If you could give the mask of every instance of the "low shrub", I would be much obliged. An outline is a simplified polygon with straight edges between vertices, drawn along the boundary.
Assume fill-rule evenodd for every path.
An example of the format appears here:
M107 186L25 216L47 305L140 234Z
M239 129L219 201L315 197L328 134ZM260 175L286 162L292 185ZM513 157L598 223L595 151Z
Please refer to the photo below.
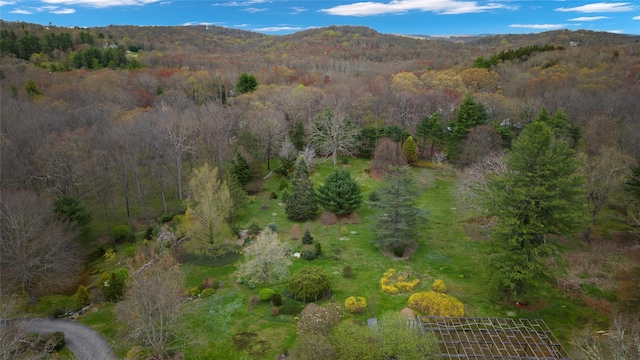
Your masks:
M61 350L65 345L65 336L64 332L60 331L55 332L39 334L34 334L29 342L29 346L39 352L46 351L44 352L52 353Z
M122 268L111 273L109 277L108 281L103 282L105 297L107 301L115 302L119 301L123 299L126 288L126 282L129 276L127 270Z
M255 295L249 298L249 310L252 311L260 302L260 297Z
M319 256L322 254L321 244L318 242L316 242L314 246L316 255Z
M201 293L202 289L199 287L191 287L188 292L188 296L192 298L198 297Z
M446 293L446 286L442 280L438 279L436 279L432 285L432 290L436 292L442 293Z
M116 225L111 228L110 233L113 240L117 243L122 243L126 241L131 242L135 242L135 236L131 228L127 225Z
M91 303L91 296L88 290L85 286L81 285L80 285L75 295L75 300L77 309L81 309L87 306Z
M217 284L217 282L211 277L205 277L201 286L204 289L211 288L215 288Z
M293 315L291 316L299 315L303 309L303 305L293 302L287 302L282 304L279 308L279 313L285 315Z
M271 299L272 305L278 307L282 305L282 298L280 294L276 293L274 293Z
M459 317L464 316L464 305L459 300L452 296L443 293L432 291L428 291L426 292L419 292L411 295L408 301L408 307L422 315L429 316L444 316Z
M272 307L271 312L271 316L277 316L279 312L279 311L278 307Z
M366 298L360 297L351 296L345 300L345 309L351 313L358 314L366 312L367 306Z
M301 257L307 260L312 260L316 258L317 256L316 251L313 249L305 249L301 251Z
M415 278L415 279L410 280L411 274L405 272L398 274L395 269L390 269L385 272L380 280L381 290L388 294L394 295L400 292L409 292L413 290L419 283L420 279Z
M267 301L271 300L273 296L276 292L272 289L268 288L264 288L259 291L259 297L261 301Z
M308 245L312 244L313 242L313 238L310 233L309 230L306 230L302 238L302 243Z
M375 191L373 191L369 194L368 199L371 202L377 202L381 200L380 195Z
M277 232L278 228L276 223L275 222L271 222L266 226L269 227L273 232Z
M343 277L348 278L350 278L354 276L354 269L349 265L345 265L343 269Z
M260 233L261 229L260 225L259 225L255 222L253 222L249 225L248 230L249 234L252 235L257 235Z
M202 298L206 298L210 296L215 294L216 293L216 289L212 288L206 288L201 291L200 295Z

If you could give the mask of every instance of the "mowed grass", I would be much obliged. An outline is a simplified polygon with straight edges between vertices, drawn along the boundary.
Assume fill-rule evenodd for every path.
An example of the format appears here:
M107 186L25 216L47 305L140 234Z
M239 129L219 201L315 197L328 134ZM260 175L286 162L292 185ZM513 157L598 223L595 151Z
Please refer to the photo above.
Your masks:
M302 248L301 237L307 229L322 248L322 255L314 260L292 259L291 274L308 265L321 266L331 276L333 294L325 302L343 303L350 296L364 296L368 303L368 312L361 315L345 315L362 321L389 312L397 312L406 306L410 293L387 295L380 290L379 279L390 268L415 274L422 280L414 292L430 290L434 279L444 279L448 293L464 302L466 316L543 318L564 345L568 347L572 332L590 326L602 329L607 325L606 317L588 308L580 302L564 295L554 288L547 288L530 307L516 308L514 304L492 298L487 288L483 270L486 259L486 241L469 238L465 230L465 212L456 199L456 173L444 167L412 169L422 192L417 203L428 212L427 220L420 228L417 250L409 260L397 260L383 255L373 244L376 211L366 204L369 193L384 184L368 175L369 161L351 158L348 165L336 165L350 170L362 187L365 203L351 219L340 219L335 225L325 225L319 219L302 223L288 221L281 199L271 199L271 192L279 193L280 179L274 176L265 182L264 189L237 219L238 228L244 229L254 222L264 228L270 223L275 223L281 240L289 244L295 253ZM286 284L275 284L253 288L236 283L236 269L243 259L200 259L195 257L181 265L186 277L185 289L200 285L207 276L223 283L214 296L187 302L178 333L186 358L271 359L293 346L296 338L296 318L289 315L271 316L271 305L264 301L251 311L248 300L266 286L287 296ZM113 306L108 306L81 319L111 340L120 358L134 344L123 340L126 336L113 314ZM313 171L311 177L316 186L322 183L334 166L324 162ZM120 249L116 264L98 266L94 276L122 265L124 249ZM354 277L343 278L343 268L348 265L354 269ZM251 341L242 341L242 337L250 337Z

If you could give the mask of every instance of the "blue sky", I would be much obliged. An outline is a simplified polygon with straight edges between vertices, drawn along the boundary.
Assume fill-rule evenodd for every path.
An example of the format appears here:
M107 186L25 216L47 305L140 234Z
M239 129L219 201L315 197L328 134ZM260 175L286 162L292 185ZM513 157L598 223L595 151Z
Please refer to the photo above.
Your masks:
M0 0L0 19L8 21L22 21L47 25L88 27L114 25L157 25L168 26L202 24L216 25L270 34L285 34L316 27L335 25L361 25L371 27L382 33L433 35L531 33L560 29L582 29L640 35L640 0L617 2L564 1L504 0L480 1L456 0L381 0L347 1L339 0L321 1L253 0L223 1L181 0Z

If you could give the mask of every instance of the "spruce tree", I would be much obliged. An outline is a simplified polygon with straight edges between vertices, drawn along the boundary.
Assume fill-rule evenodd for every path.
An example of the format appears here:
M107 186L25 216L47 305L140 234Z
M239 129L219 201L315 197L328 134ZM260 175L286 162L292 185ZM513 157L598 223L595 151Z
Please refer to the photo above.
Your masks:
M315 218L318 210L318 206L315 195L314 187L309 177L308 167L302 155L298 160L295 173L292 182L292 192L286 203L285 212L290 220L299 221L305 221Z
M246 159L240 152L236 153L236 158L232 166L232 172L240 184L244 186L252 180L253 174L251 168Z
M417 148L416 144L412 136L409 136L404 143L402 149L403 154L405 158L410 165L414 164L418 161Z
M418 206L416 199L419 195L419 190L414 179L409 172L407 167L394 169L397 170L385 176L385 185L378 190L380 200L371 204L381 210L382 214L377 216L374 227L375 244L380 248L390 250L397 254L402 253L406 247L413 243L419 232L419 224L425 219L424 213Z
M491 183L491 211L498 217L498 222L494 229L489 266L492 281L498 291L508 290L516 296L521 296L532 289L541 280L552 276L544 259L555 252L555 245L549 235L567 235L580 228L584 220L585 193L582 187L584 179L578 172L579 165L572 150L566 142L554 139L552 131L547 125L541 122L534 122L526 127L516 141L506 161L509 170Z
M338 215L347 215L353 213L362 203L362 193L360 187L348 170L341 169L337 169L329 174L324 184L319 187L317 193L316 197L319 204L326 209Z

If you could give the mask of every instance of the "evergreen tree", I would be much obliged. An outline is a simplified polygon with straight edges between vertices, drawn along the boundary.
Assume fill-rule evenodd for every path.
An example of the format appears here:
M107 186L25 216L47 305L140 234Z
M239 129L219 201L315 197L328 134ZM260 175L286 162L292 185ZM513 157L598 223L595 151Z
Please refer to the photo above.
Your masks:
M429 140L430 139L431 143L430 156L433 156L434 149L436 145L441 145L444 134L442 125L440 121L437 111L430 116L423 116L421 123L416 130L416 136L420 139L418 146L421 155L423 157Z
M302 121L298 121L290 132L289 136L296 150L301 151L305 149L306 143L306 135L303 123Z
M308 229L307 229L304 234L302 238L302 243L308 245L312 244L313 242L313 238Z
M639 200L640 200L640 165L636 166L631 169L631 176L625 183L628 191Z
M247 192L243 189L235 174L227 168L224 175L224 180L226 183L228 188L232 203L232 207L229 208L230 212L226 219L228 222L232 221L237 214L245 207L248 202Z
M241 153L237 152L235 161L233 163L232 168L232 172L240 184L244 186L252 180L253 176L252 170L245 157Z
M485 107L482 103L476 102L471 94L468 93L458 109L456 119L451 126L452 129L447 154L447 158L451 161L456 161L459 154L462 141L473 127L487 123L488 119L488 114Z
M572 150L565 142L554 139L551 129L542 122L534 122L526 127L516 141L506 161L510 170L494 180L491 185L491 210L499 218L494 230L489 267L492 280L498 291L509 290L516 296L521 296L535 286L537 282L550 276L545 258L555 252L555 247L548 235L567 235L576 230L583 224L584 217L585 195L582 185L585 179L578 173L579 165Z
M397 255L401 255L406 247L414 242L419 230L419 224L424 221L424 214L418 206L416 199L419 195L419 190L414 179L409 172L407 167L396 168L396 171L387 174L385 178L385 185L376 192L380 195L380 200L371 204L384 212L376 217L374 230L375 242L380 248L392 250Z
M286 204L285 211L290 220L299 221L305 221L315 218L318 208L313 184L309 178L308 166L302 155L298 160L298 162L292 183L292 192Z
M317 193L316 197L319 204L326 209L338 215L345 215L353 213L362 203L362 195L360 187L348 170L340 169L336 169L329 174L324 184L319 187Z
M240 76L237 82L236 90L239 94L243 94L248 93L255 91L258 85L256 77L245 72L240 75Z
M409 164L411 165L417 162L418 160L417 151L417 147L412 136L409 136L406 140L403 145L402 150L403 155Z

